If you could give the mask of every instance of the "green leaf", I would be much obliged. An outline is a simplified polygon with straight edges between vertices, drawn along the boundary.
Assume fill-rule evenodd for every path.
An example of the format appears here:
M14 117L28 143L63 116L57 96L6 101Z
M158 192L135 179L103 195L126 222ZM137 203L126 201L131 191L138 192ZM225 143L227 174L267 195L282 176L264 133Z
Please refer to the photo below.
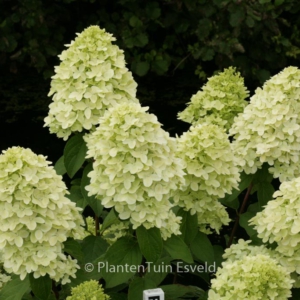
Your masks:
M138 27L142 26L143 23L141 21L137 16L132 16L129 21L130 26L134 27Z
M201 288L194 286L187 286L176 284L171 284L173 285L168 285L160 286L160 288L164 291L165 295L165 299L178 299L182 297L189 297L189 299L193 298L200 297L205 293Z
M61 156L55 164L54 168L57 174L59 175L63 175L67 172L64 164L64 156Z
M83 196L81 192L81 187L77 185L73 185L70 190L70 194L68 195L66 195L71 201L76 203L76 206L81 207L83 210L87 205L88 203L86 201Z
M258 203L260 210L262 210L264 206L268 203L268 201L273 199L273 197L272 197L275 191L273 186L272 184L267 182L263 182L258 184L257 189Z
M143 47L148 44L149 40L147 35L145 33L141 33L136 36L135 35L134 41L136 46L139 47Z
M32 272L29 276L30 284L32 291L36 297L43 299L48 299L51 294L52 286L52 281L49 276L50 275L46 275L42 277L36 278L34 278Z
M230 24L232 27L236 27L244 20L245 16L245 12L242 7L236 7L236 10L232 13L230 14L230 18L229 20Z
M144 61L138 61L134 63L133 66L134 71L137 75L142 76L146 75L148 73L150 66L150 64L148 62Z
M156 60L154 61L153 61L152 65L152 69L159 74L163 74L168 71L169 65L168 61L164 60Z
M247 211L247 212L241 215L239 221L240 226L245 229L247 233L250 237L257 234L256 230L253 229L253 226L250 226L248 222L251 218L255 216L256 214L255 212L251 212Z
M190 212L186 211L181 208L176 215L182 217L182 219L180 227L180 231L182 234L181 236L187 245L189 245L193 240L196 236L198 231L198 223L197 214L191 215Z
M81 245L80 243L71 238L69 238L63 243L64 245L64 252L68 253L70 255L76 259L80 262L83 262L84 260L84 255L82 250Z
M81 181L81 192L85 200L90 206L93 210L95 214L99 217L101 214L103 210L103 206L101 203L101 201L94 196L88 196L88 193L85 187L90 184L90 179L88 176L88 175L93 169L92 163L89 163L84 169Z
M156 285L157 286L161 283L170 272L172 268L172 266L170 265L172 258L170 257L163 257L165 258L161 258L152 264L153 263L149 262L147 264L147 272L145 276L145 278L152 280Z
M251 16L247 16L246 21L247 26L250 28L254 27L255 23L255 21Z
M220 267L222 262L224 261L222 260L224 260L222 256L224 253L224 249L219 245L213 245L214 253L214 259L216 263L216 268Z
M156 288L156 284L152 281L148 279L144 278L138 278L140 277L136 278L130 283L128 293L128 300L133 300L142 299L143 297L143 292L144 290Z
M191 244L191 250L194 256L199 260L203 262L207 262L209 264L214 264L215 260L214 255L214 250L212 245L210 241L207 236L203 233L198 231L197 235Z
M139 266L142 260L142 255L139 248L138 244L136 240L130 237L122 237L115 242L108 250L105 256L105 267L101 271L106 282L106 288L110 288L118 285L122 283L126 282L139 270ZM107 265L107 270L105 269Z
M188 263L192 263L194 262L190 250L183 240L178 236L174 235L171 236L171 237L167 239L164 243L164 247L165 249L170 255L173 259L180 259Z
M83 164L85 160L87 149L86 145L83 139L82 135L78 134L74 136L67 142L67 143L64 149L64 164L67 171L68 176L71 178L76 174Z
M84 256L84 261L87 263L91 263L95 260L97 259L105 253L109 245L108 244L102 237L98 236L94 236L90 235L92 236L88 236L83 240L82 245L82 249Z
M257 77L262 85L263 84L266 82L264 81L266 81L271 77L271 73L267 70L263 69L259 69L256 73Z
M126 294L120 293L106 293L110 296L110 300L127 300L128 298Z
M285 0L275 0L274 4L276 5L274 6L279 6L285 2Z
M149 2L151 3L147 3L145 10L146 13L149 18L154 20L158 18L161 14L161 10L158 3L156 2Z
M147 229L143 226L139 226L136 231L139 246L142 253L148 262L154 262L159 259L162 253L163 245L162 239L161 236L160 231L159 229L155 227L148 229Z
M7 282L0 292L0 300L21 300L23 295L30 289L30 282L28 276L23 280L20 280L20 277L17 275L12 275L12 277L11 281Z
M115 210L113 209L112 208L105 218L103 223L101 227L101 232L105 230L107 228L113 224L118 222L119 220L118 216L115 214Z

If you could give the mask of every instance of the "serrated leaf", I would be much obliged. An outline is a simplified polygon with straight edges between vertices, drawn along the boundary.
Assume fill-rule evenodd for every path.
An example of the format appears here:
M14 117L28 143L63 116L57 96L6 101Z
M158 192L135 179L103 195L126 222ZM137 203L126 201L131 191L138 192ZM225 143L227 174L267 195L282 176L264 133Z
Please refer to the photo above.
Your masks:
M34 278L32 272L30 275L29 273L29 278L30 284L32 291L36 297L43 299L48 299L51 294L52 286L52 281L49 276L50 275L46 275L42 277L36 278Z
M113 224L117 223L118 221L119 223L119 219L118 217L115 213L115 210L113 209L112 208L105 218L103 223L101 227L101 231L105 230L107 228Z
M257 191L258 201L259 209L262 210L265 205L271 200L274 198L272 197L275 191L275 190L272 184L267 182L263 182L263 183L258 184Z
M103 210L103 206L101 203L101 201L94 196L88 196L88 193L85 187L90 184L90 179L88 176L88 175L93 169L92 163L89 163L84 169L81 181L81 192L85 200L90 206L93 210L95 214L99 217L101 214Z
M64 245L64 252L68 253L70 255L79 261L79 262L83 262L84 260L84 256L81 245L80 243L71 238L69 238L63 243Z
M140 277L136 278L130 283L128 293L128 300L133 300L142 299L143 297L143 291L148 289L152 289L156 287L156 285L152 280L144 278L138 278Z
M253 226L250 226L248 222L251 218L255 216L256 214L255 212L251 212L247 211L247 212L241 215L239 221L240 226L244 228L249 236L255 235L258 233L254 230Z
M108 244L102 237L98 236L94 236L90 235L92 236L87 236L82 242L82 251L84 255L84 260L86 263L90 263L97 259L105 253L109 245Z
M61 156L55 164L54 168L57 174L59 175L63 175L67 172L64 164L64 156Z
M81 192L81 190L80 186L76 185L73 185L70 190L70 194L66 195L71 201L76 203L76 206L81 207L83 210L88 204L84 198Z
M177 212L177 216L180 216L182 219L180 226L180 232L182 233L181 237L188 246L193 240L196 236L198 231L198 223L197 214L191 215L190 212L186 211L185 212L182 208Z
M189 248L182 239L178 236L172 235L171 237L167 239L164 243L164 248L169 254L173 259L180 259L188 263L192 263L194 262Z
M122 283L126 282L137 272L142 260L142 254L139 248L139 246L136 240L130 237L122 237L115 242L108 250L104 258L106 265L101 272L106 282L106 287L109 288L116 286ZM106 266L108 266L108 270L106 270Z
M153 263L149 262L147 264L147 272L145 276L145 278L152 280L157 286L163 281L170 271L168 266L172 266L170 265L172 258L170 257L163 257L165 258L160 258L160 259Z
M148 229L147 229L143 226L139 226L136 231L138 243L141 251L143 255L149 263L150 262L154 262L159 259L162 253L163 246L163 242L161 236L160 230L159 229L155 227Z
M19 276L15 275L12 275L12 277L11 281L7 282L0 292L0 300L21 300L23 295L30 289L30 284L28 276L22 281Z
M76 174L83 164L85 160L87 149L87 147L84 140L83 139L82 135L78 134L69 139L64 149L64 164L67 171L68 176L71 178Z
M165 299L179 299L182 297L189 297L189 299L193 298L200 297L205 293L201 288L194 286L186 286L178 284L174 284L170 285L164 285L159 287L164 291L165 295Z
M207 236L203 233L198 231L197 235L193 241L190 246L193 254L197 259L203 262L207 262L209 264L213 264L215 260L214 255L214 250L212 245L210 241Z

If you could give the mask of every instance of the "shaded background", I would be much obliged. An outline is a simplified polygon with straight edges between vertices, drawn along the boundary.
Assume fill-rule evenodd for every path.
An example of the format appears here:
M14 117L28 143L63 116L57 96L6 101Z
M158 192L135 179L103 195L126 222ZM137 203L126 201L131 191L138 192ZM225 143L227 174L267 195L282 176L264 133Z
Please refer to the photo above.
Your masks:
M295 0L162 0L158 1L120 0L113 1L95 0L0 0L0 118L1 134L0 151L16 145L30 148L37 153L47 155L50 160L55 162L61 155L65 143L54 135L50 135L48 128L43 128L43 120L48 111L48 106L51 100L47 95L50 88L50 78L53 74L54 66L60 64L57 56L76 35L90 25L98 25L114 35L117 39L116 44L124 50L127 63L138 84L138 96L143 106L150 106L150 112L155 113L164 127L173 136L187 130L188 125L176 119L177 112L182 111L192 95L197 92L210 76L228 66L235 66L241 73L251 93L267 79L289 65L299 66L300 42L300 20L299 16L300 2Z

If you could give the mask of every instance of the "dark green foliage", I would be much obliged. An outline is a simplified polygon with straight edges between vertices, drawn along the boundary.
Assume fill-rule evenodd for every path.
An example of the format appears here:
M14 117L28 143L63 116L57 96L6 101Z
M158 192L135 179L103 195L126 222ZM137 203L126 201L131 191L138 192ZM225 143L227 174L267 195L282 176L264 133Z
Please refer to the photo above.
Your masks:
M15 72L24 65L31 66L43 72L47 78L53 71L53 65L59 63L55 57L63 50L63 43L68 43L75 37L74 32L79 32L88 26L97 24L116 36L118 45L124 50L129 67L136 75L143 76L150 72L161 75L170 74L189 65L202 79L211 74L211 70L221 69L230 65L238 66L242 71L244 76L263 82L273 73L298 59L300 42L299 21L298 14L300 3L295 0L270 0L250 1L228 0L203 0L199 1L185 0L142 1L132 0L103 1L83 0L61 0L53 1L31 0L16 0L8 1L2 0L0 15L0 62Z

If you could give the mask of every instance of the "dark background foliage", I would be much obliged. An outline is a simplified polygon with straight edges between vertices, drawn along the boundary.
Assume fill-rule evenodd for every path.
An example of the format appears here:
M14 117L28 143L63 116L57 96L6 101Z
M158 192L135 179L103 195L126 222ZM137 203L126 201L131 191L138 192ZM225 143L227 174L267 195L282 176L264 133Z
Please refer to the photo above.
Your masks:
M153 0L145 1L129 0L0 0L0 111L1 139L0 150L16 145L32 148L35 152L49 155L50 160L56 160L61 154L64 143L48 133L48 129L43 127L43 119L47 114L48 106L51 100L47 95L54 66L59 64L57 56L69 42L75 38L75 33L80 32L88 26L97 24L114 35L120 48L124 50L128 67L133 73L138 85L138 97L143 105L148 105L171 134L180 133L188 128L187 124L176 120L177 112L183 110L190 98L206 81L215 72L229 66L236 66L244 77L247 87L252 91L270 77L289 65L299 66L300 42L300 20L299 16L300 2L296 0Z

